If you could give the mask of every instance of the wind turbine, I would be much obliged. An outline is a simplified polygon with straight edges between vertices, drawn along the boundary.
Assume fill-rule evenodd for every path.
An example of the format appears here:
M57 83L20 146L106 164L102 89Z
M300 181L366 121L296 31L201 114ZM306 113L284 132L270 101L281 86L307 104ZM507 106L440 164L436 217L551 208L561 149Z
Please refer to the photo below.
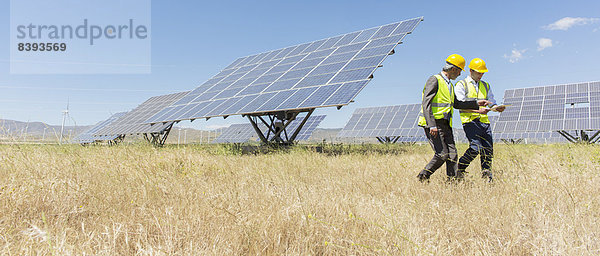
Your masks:
M60 135L59 144L62 144L63 136L64 127L66 118L68 116L69 110L69 101L68 99L66 110L64 110L62 111L63 115L61 129Z

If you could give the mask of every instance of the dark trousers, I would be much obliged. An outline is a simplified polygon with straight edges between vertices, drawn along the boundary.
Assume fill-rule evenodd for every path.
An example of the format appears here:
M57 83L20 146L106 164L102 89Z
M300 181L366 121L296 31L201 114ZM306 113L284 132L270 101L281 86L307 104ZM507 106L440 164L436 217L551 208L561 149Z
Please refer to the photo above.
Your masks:
M451 128L448 120L442 119L436 119L436 126L438 129L438 136L432 137L429 132L430 128L424 128L425 133L430 144L435 153L430 162L426 165L424 169L427 173L427 178L443 165L446 162L446 172L448 176L453 177L456 175L457 163L457 152L454 140L452 128Z
M464 154L460 159L458 165L458 171L464 172L471 162L480 154L481 166L482 170L489 170L491 169L493 154L493 140L491 126L490 124L482 123L477 119L471 122L463 124L463 128L470 145Z

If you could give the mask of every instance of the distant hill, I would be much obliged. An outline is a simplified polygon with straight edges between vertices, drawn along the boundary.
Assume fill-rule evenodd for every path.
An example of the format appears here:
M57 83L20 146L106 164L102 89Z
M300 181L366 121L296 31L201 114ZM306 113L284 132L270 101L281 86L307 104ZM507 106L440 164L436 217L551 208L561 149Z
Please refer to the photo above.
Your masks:
M53 141L58 140L61 128L59 125L49 125L42 122L25 122L13 120L0 119L0 137L4 140L41 140L42 138ZM67 139L69 136L73 137L82 132L90 128L92 126L64 126L64 135Z

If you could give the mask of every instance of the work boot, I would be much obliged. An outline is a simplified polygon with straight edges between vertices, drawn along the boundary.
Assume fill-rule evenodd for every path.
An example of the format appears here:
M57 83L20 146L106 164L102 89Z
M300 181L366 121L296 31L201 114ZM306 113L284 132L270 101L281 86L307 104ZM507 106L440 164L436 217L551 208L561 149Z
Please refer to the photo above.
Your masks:
M447 178L446 183L449 184L455 184L459 181L456 180L456 176L447 176Z
M464 172L463 174L459 173L455 174L457 175L451 176L447 176L447 183L452 184L456 184L460 183L464 181Z
M417 179L418 178L420 182L428 182L429 180L429 178L430 172L426 170L423 170L417 175Z
M493 180L493 176L491 170L483 170L482 173L482 178L484 179L488 179L488 182L492 182Z
M460 168L457 172L456 177L455 175L456 180L460 181L464 180L466 171L464 170L460 170Z

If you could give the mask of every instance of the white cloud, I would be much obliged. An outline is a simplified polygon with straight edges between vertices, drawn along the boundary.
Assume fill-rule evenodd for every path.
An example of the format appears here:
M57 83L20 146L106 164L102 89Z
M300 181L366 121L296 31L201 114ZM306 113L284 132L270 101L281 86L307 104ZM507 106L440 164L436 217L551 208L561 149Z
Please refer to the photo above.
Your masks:
M555 22L545 26L542 28L549 30L562 30L566 31L567 30L574 26L591 24L600 21L600 19L598 18L593 18L573 17L565 17Z
M515 49L513 49L510 55L504 54L506 55L502 56L510 61L508 62L515 63L519 61L523 58L523 53L524 53L528 50L526 49L521 50Z
M544 50L546 48L552 47L553 45L552 39L546 38L539 38L537 41L538 46L537 50L540 51Z

